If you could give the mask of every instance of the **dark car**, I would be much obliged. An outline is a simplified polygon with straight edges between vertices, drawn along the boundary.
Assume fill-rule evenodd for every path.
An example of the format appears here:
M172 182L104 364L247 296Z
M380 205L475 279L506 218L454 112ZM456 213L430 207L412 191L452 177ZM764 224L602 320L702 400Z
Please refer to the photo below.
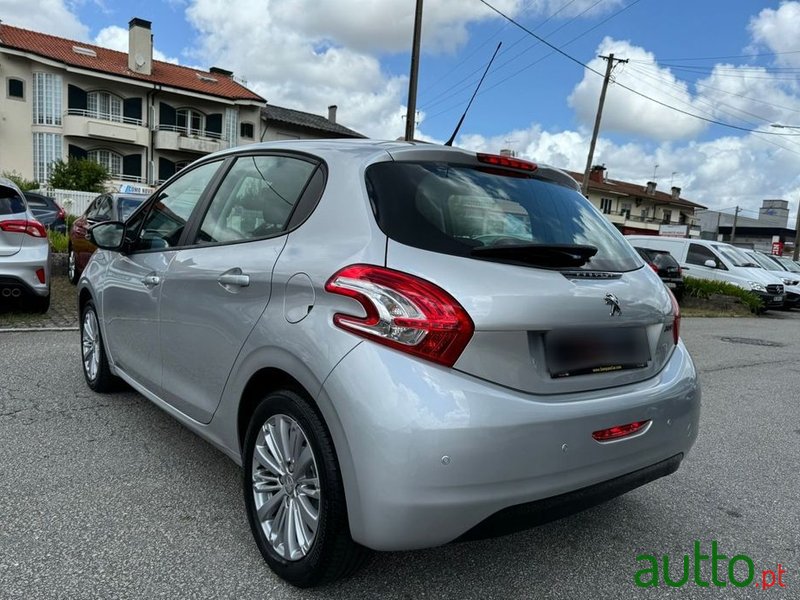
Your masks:
M684 288L684 284L681 267L674 257L666 250L660 250L637 247L635 248L648 265L657 273L667 287L671 290L678 301L682 300Z
M142 203L148 196L144 194L105 193L95 198L84 213L73 223L69 235L69 251L68 274L70 282L76 284L81 274L97 247L89 239L88 232L91 226L104 221L125 221Z
M64 209L58 204L54 198L37 193L31 192L24 192L29 207L38 221L48 229L62 233L66 233L66 214Z

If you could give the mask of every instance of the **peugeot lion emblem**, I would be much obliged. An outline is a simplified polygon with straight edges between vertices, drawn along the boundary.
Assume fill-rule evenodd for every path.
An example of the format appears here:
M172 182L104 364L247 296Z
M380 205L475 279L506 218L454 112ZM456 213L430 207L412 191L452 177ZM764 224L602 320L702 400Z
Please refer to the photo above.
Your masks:
M608 293L605 296L605 304L611 306L610 316L618 316L622 314L619 302L617 298L614 294Z

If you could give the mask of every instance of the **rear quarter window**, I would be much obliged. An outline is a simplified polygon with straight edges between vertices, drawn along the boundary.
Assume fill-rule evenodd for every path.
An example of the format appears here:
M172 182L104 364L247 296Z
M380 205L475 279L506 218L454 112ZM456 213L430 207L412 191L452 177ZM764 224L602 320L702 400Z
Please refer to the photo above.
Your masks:
M26 204L24 199L17 191L12 188L4 186L0 186L0 215L6 215L26 212Z
M569 245L592 245L599 250L581 269L586 270L630 271L641 267L639 259L617 230L576 191L555 183L516 172L446 163L422 162L387 162L373 165L367 169L366 184L379 227L392 239L407 245L439 253L470 257L475 247L510 244Z

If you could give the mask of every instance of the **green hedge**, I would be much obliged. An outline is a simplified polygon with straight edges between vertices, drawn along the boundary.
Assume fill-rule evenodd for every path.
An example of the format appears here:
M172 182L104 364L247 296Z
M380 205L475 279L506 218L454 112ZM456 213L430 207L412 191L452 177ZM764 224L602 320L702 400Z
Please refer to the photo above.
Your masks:
M50 242L51 248L53 252L63 253L67 252L69 239L68 235L58 232L52 230L48 230L48 237Z
M746 306L752 311L758 313L764 308L760 297L756 294L735 285L719 281L700 279L684 276L685 287L684 294L701 299L708 299L713 295L724 295L736 297Z

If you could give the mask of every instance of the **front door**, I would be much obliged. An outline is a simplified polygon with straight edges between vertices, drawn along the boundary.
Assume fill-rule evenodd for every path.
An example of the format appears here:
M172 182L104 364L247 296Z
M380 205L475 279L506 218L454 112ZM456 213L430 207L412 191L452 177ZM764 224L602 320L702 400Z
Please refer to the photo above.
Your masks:
M128 224L127 235L131 236L131 250L126 254L116 254L109 265L102 292L103 316L105 324L107 349L115 365L154 394L160 395L162 372L162 364L159 337L160 302L164 277L180 246L188 220L220 164L214 161L193 169L160 190L140 215Z
M195 231L191 246L180 250L170 265L163 286L161 301L161 343L164 368L163 379L163 398L191 418L204 423L209 422L220 400L231 369L244 343L271 299L276 300L276 292L271 285L272 270L286 243L286 226L294 206L317 164L302 158L273 155L240 156L227 173Z

